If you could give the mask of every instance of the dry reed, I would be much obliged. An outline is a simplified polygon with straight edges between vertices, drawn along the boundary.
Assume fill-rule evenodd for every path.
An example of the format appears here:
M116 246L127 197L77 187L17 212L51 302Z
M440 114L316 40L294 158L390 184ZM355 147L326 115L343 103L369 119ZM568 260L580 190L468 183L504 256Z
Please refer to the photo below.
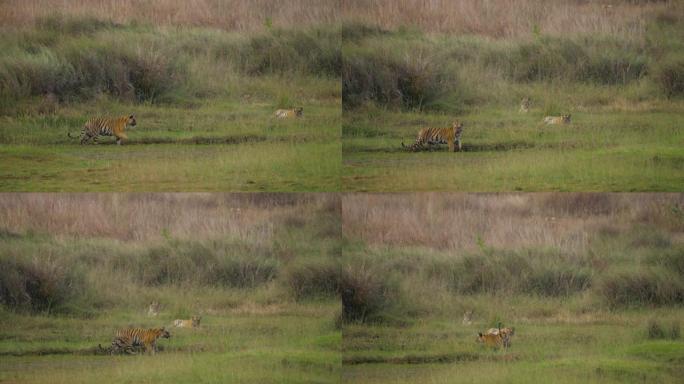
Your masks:
M281 27L290 27L308 25L336 23L339 16L339 2L335 0L288 0L287 3L275 0L158 0L154 1L136 0L71 0L67 1L47 0L7 0L0 3L0 25L30 25L41 17L65 15L77 17L92 17L117 23L137 22L158 25L179 25L212 27L226 30L243 31L261 30L268 26Z

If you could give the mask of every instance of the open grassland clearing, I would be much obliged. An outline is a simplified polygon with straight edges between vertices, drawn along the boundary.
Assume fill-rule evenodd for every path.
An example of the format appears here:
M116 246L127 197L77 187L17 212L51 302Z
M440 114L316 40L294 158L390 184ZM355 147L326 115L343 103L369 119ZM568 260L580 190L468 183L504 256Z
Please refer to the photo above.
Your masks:
M6 54L0 57L0 144L0 189L7 191L189 191L229 190L322 191L339 189L341 97L339 83L341 60L339 28L332 24L321 25L303 24L291 29L259 28L249 33L203 27L114 21L98 17L96 12L88 16L77 13L33 17L30 23L4 24L0 44ZM92 117L135 114L138 125L127 129L123 148L108 145L115 139L102 137L99 145L79 145L79 139L68 139L67 133L78 137L86 120ZM303 107L303 118L277 121L275 109Z
M684 371L684 344L681 335L684 295L684 223L682 194L538 194L478 195L433 193L400 195L346 195L343 202L343 231L345 238L342 284L343 308L343 378L360 382L537 382L553 376L561 382L677 382ZM499 326L516 328L509 349L492 349L476 343L477 334Z
M569 9L577 8L578 24L563 23L553 26L535 22L538 14L530 11L532 5L546 6L540 2L526 1L519 12L505 13L487 3L461 2L443 6L457 14L467 8L473 12L470 23L503 25L500 34L489 28L467 28L454 34L449 20L439 24L440 13L426 11L433 3L416 6L418 25L405 24L390 4L376 5L388 12L373 22L353 12L355 1L350 1L352 11L346 12L342 30L343 48L343 119L342 123L343 149L342 189L360 191L462 190L471 191L680 191L683 159L681 123L684 69L682 37L684 26L681 6L673 2L637 6L624 1L590 23L584 2L557 2L547 6L555 16L570 15ZM401 143L413 144L421 127L449 127L455 119L464 124L462 153L447 153L446 146L422 154L403 151ZM545 116L571 115L570 124L544 125ZM511 21L524 18L533 24L527 31L511 27ZM529 112L519 111L522 99L531 98ZM430 28L421 17L433 17ZM618 32L634 26L634 34Z
M209 382L338 382L340 373L339 301L336 297L339 254L339 198L331 195L299 194L222 195L218 194L5 194L0 201L0 244L0 317L5 324L0 333L0 380L14 382L119 382L143 377L172 382L204 381ZM172 338L158 340L159 352L153 356L109 356L97 346L108 347L117 330L131 326L147 328L166 326ZM180 329L172 327L175 319L189 319L193 316L202 316L199 328ZM150 316L148 310L151 302L159 302L158 314Z

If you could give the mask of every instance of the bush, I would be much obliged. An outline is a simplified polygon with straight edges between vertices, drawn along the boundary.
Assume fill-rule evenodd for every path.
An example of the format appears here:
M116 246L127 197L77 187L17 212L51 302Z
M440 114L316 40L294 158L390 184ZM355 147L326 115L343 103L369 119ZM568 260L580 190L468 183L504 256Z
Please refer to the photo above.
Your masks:
M435 56L422 55L418 54L401 56L383 49L366 50L356 49L345 53L342 71L342 87L343 107L347 109L355 108L372 101L377 104L407 110L447 110L456 112L462 110L470 94L454 68L449 68L448 63Z
M681 304L684 300L684 284L678 276L674 276L665 271L659 269L657 270L644 270L633 272L624 272L606 276L599 285L599 293L607 303L610 308L667 305Z
M0 259L0 303L6 307L15 310L24 310L49 313L58 312L69 312L70 301L74 300L83 293L85 286L84 280L73 269L62 266L55 263L35 260L29 261L16 259L6 256Z
M321 297L329 298L334 297L340 292L341 278L341 272L338 264L330 262L309 262L290 266L285 275L285 282L295 300L300 300Z
M398 285L391 282L386 275L382 277L364 266L358 267L350 267L342 273L341 278L340 290L342 299L342 321L347 322L372 323L387 321L387 316L399 300L400 293Z
M657 65L654 71L654 75L655 81L659 86L666 97L671 98L684 96L684 58L680 57L668 57Z
M658 321L652 318L647 325L647 333L649 339L662 339L669 338L673 340L679 339L680 335L680 327L678 321L673 321L669 329L664 326Z

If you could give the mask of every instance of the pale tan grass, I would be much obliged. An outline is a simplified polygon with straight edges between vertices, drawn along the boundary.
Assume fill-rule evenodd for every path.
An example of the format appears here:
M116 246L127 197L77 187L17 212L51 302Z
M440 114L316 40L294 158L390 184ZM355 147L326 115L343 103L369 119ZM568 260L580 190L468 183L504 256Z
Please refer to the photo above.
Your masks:
M275 27L293 27L309 25L336 23L339 17L339 0L290 0L286 1L270 0L158 0L152 1L134 0L7 0L0 2L0 25L26 25L34 23L36 19L47 16L64 15L80 17L92 17L117 23L125 23L133 21L158 25L178 25L212 27L226 30L245 31L264 29L269 23Z
M307 215L326 204L334 204L335 196L320 194L291 195L292 199L286 204L273 195L261 194L157 193L54 194L34 193L0 194L0 230L18 233L32 232L83 237L107 237L125 240L152 240L164 237L195 239L222 237L241 238L257 245L270 243L275 228L286 218L293 215Z
M387 29L396 29L403 26L414 27L427 32L478 34L497 38L532 36L535 30L548 35L581 34L604 34L632 38L640 38L644 35L647 18L654 12L672 12L681 11L682 7L673 1L669 2L591 1L537 0L341 0L344 21L354 21L377 25Z
M683 231L684 227L671 221L667 210L684 209L684 194L564 194L543 193L521 194L467 194L427 193L394 195L388 194L351 194L343 197L343 234L348 237L361 239L373 245L402 246L418 246L444 250L475 250L483 246L504 249L512 249L528 247L552 247L573 253L586 251L591 234L603 229L623 230L629 226L640 223L649 223L677 233Z

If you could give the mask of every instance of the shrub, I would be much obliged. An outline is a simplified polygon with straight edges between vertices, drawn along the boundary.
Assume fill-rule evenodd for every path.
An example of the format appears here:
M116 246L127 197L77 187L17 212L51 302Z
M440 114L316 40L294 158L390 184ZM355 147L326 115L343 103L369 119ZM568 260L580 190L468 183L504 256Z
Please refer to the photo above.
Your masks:
M684 96L684 57L668 57L659 63L654 70L654 75L655 81L659 86L666 97L671 98Z
M341 278L340 290L342 299L342 322L349 322L372 323L386 321L388 313L399 300L400 293L398 285L391 282L386 275L382 277L378 274L364 266L350 267L343 271Z
M309 262L290 266L285 275L285 282L295 300L300 300L319 297L334 297L340 292L341 278L340 268L337 263L317 261L319 262Z
M659 270L641 270L639 271L618 273L606 276L598 286L599 293L611 308L624 307L635 307L651 305L668 305L681 304L684 300L684 285L679 277L670 275L667 271Z
M16 259L6 256L0 259L0 303L10 309L49 313L58 312L69 312L69 304L79 296L83 294L85 283L81 276L74 272L74 270L55 263L35 260L31 261Z
M662 339L669 338L673 340L679 339L680 335L680 327L678 321L673 321L669 329L668 329L655 319L651 319L648 323L647 328L648 339Z
M397 54L384 49L350 49L345 55L342 71L342 87L343 107L347 109L355 108L369 102L381 105L408 110L441 110L460 111L467 100L469 92L459 77L456 68L449 68L448 63L434 55L420 54L398 56Z

